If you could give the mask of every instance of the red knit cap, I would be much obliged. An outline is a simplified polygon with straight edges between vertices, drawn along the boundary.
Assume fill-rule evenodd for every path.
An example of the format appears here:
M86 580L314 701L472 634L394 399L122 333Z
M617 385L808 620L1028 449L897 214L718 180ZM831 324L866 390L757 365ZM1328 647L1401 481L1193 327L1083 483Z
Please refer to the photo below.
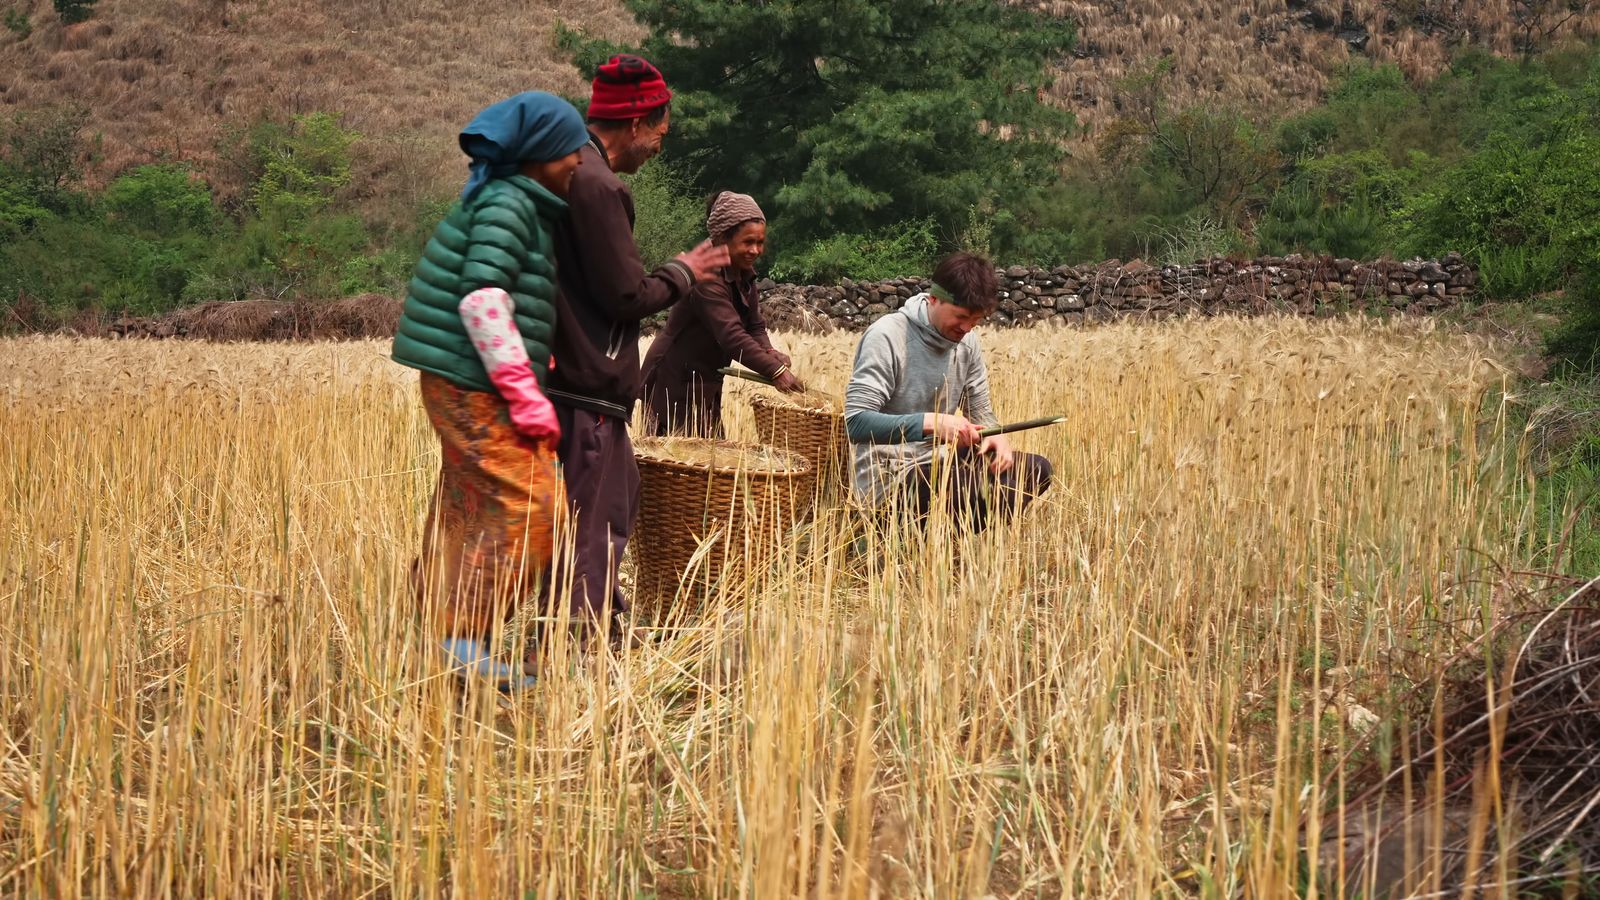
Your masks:
M598 67L592 86L592 93L587 115L589 119L630 119L640 117L668 103L672 95L659 71L648 61L634 55L617 55Z

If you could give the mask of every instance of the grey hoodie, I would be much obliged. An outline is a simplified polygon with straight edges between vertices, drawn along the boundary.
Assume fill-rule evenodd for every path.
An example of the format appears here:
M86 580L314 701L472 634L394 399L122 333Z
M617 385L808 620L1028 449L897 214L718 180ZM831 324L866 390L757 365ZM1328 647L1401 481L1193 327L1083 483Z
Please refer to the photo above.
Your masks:
M861 501L879 504L910 468L932 461L933 443L924 439L921 417L926 412L953 413L959 411L982 428L998 424L992 410L986 369L975 333L970 332L957 344L935 331L928 319L928 294L917 294L896 313L882 317L865 332L859 344L845 398L845 419L851 443L854 493Z

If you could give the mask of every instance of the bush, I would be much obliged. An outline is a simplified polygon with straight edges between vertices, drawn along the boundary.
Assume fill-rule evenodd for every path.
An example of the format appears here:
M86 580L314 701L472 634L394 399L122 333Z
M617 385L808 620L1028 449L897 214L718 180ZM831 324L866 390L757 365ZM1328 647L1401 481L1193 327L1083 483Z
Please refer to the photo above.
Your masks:
M42 204L29 183L17 171L0 162L0 238L7 242L15 240L41 222L53 216L52 212Z
M1596 268L1600 259L1600 131L1580 126L1578 117L1559 140L1549 144L1531 142L1522 134L1498 133L1480 150L1411 198L1398 217L1401 252L1433 256L1448 249L1460 249L1482 267L1486 292L1494 298L1515 299L1561 287L1569 279Z
M253 171L252 206L257 214L290 226L327 208L333 201L337 192L351 181L351 147L361 137L358 133L342 128L331 114L318 112L295 117L288 125L264 121L251 130L248 139L248 152Z
M93 8L99 0L53 0L54 7L62 22L66 24L74 24L86 20L92 13Z
M655 268L705 239L704 203L691 197L689 183L665 163L658 161L644 167L636 174L622 177L632 192L636 214L634 236L642 260L647 268ZM757 198L758 204L765 198Z
M25 12L15 9L8 9L3 16L3 25L16 36L18 40L25 40L32 34L32 22Z
M1159 229L1154 236L1160 240L1160 253L1153 254L1160 265L1185 265L1216 256L1228 256L1238 254L1244 248L1244 240L1237 230L1216 219L1201 213L1192 213L1177 227Z
M173 235L194 231L208 233L216 222L216 208L209 188L186 167L177 165L146 165L111 182L103 198L108 212L128 227L162 235Z
M88 120L88 109L76 106L35 110L20 110L13 114L10 122L0 127L0 158L12 175L39 205L60 212L73 202L72 186L82 180L84 148L81 135Z
M924 275L932 270L939 250L934 221L930 218L904 224L869 235L843 233L816 242L798 252L783 256L772 265L772 276L776 279L806 283L831 283L845 277L863 280L880 280L898 277Z

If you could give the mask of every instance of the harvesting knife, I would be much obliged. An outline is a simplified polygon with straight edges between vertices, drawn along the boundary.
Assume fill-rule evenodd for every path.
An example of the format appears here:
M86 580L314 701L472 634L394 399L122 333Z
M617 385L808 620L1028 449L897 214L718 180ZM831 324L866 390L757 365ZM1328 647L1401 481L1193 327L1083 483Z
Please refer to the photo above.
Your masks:
M1064 415L1058 415L1017 422L984 429L979 432L980 437L987 437L1031 429L1061 423L1067 419Z
M775 383L769 378L747 370L730 367L721 367L717 371L722 374L740 378L768 386L776 387Z

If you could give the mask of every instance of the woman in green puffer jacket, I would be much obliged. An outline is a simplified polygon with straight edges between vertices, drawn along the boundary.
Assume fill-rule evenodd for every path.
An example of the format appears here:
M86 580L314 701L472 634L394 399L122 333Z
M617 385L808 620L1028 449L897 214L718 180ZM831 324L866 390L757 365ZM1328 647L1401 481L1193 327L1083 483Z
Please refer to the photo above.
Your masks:
M525 92L484 109L460 134L460 147L472 160L470 177L461 199L434 231L410 283L392 353L394 361L420 370L421 399L441 442L442 466L412 578L427 626L437 634L452 665L511 689L532 683L520 670L492 658L492 634L522 602L536 595L550 561L558 502L556 455L559 425L543 390L555 318L554 222L566 214L565 196L588 133L580 115L569 103L545 92Z

